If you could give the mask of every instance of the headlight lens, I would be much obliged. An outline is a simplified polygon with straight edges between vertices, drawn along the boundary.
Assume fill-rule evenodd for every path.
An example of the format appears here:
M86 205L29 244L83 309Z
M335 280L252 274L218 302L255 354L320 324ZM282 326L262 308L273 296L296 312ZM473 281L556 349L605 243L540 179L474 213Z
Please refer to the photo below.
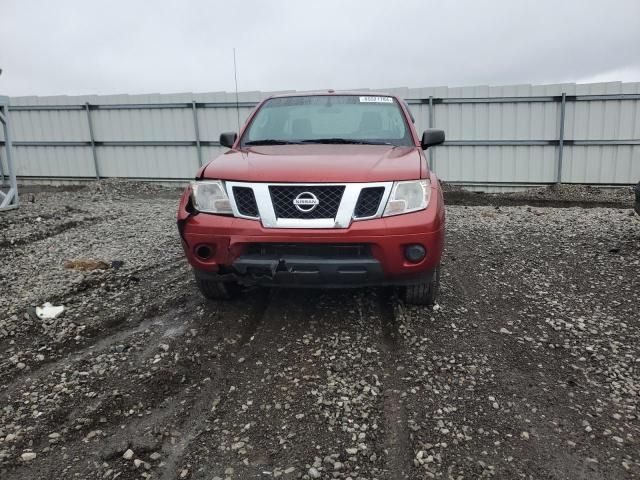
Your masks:
M402 214L425 209L429 204L431 193L431 187L430 180L424 179L425 180L404 181L394 182L391 194L387 203L383 216L390 216Z
M196 181L191 183L192 197L194 207L201 212L221 214L233 214L230 202L222 181L212 181Z

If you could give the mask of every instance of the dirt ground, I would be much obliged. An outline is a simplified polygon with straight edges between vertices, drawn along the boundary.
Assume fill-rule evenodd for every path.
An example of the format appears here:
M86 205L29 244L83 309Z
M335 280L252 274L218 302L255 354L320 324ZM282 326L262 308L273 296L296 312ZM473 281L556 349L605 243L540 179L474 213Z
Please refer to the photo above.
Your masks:
M329 291L307 290L250 290L233 302L206 302L198 293L182 252L174 222L178 190L107 182L76 190L47 189L25 194L20 210L0 214L0 477L4 479L252 479L256 478L415 479L612 479L640 477L640 221L632 215L631 201L605 200L610 208L555 208L523 199L508 206L465 204L460 198L447 207L447 243L439 304L433 309L405 306L390 289ZM68 310L55 320L38 320L33 307L48 301ZM100 259L110 268L84 271L63 268L65 260ZM552 205L559 205L552 195L542 195Z

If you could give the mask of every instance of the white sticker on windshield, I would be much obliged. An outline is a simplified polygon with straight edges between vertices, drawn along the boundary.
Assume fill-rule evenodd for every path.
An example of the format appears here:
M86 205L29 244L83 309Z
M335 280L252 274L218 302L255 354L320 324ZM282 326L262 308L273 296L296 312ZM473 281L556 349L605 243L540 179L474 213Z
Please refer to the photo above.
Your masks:
M358 100L362 103L393 103L393 99L391 97L369 96L360 96Z

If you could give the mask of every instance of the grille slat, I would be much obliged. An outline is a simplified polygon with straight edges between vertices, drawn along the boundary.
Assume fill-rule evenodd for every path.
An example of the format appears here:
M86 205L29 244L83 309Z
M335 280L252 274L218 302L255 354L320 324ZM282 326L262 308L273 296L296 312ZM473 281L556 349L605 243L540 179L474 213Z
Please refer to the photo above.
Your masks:
M279 243L254 243L246 245L245 254L267 256L271 255L280 256L299 256L337 259L335 258L350 259L355 259L372 258L371 249L368 244L303 244L287 243L283 244Z
M384 187L369 187L361 190L354 212L354 217L357 218L369 217L375 215L377 212L384 193Z
M233 187L233 193L239 213L246 216L254 217L258 217L259 213L253 189L246 187Z
M335 218L344 192L345 186L341 185L328 185L324 186L312 185L307 186L301 185L270 185L269 189L275 213L277 218L304 219L318 219ZM303 192L309 192L316 196L318 200L318 206L309 212L303 212L297 209L293 202L296 197Z

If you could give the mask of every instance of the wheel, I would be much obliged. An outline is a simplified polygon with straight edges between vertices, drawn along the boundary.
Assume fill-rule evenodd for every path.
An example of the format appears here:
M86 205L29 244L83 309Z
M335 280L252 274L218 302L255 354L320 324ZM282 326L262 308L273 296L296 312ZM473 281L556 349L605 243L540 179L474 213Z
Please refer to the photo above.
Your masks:
M236 296L240 290L240 286L235 282L224 282L203 278L196 275L195 278L197 286L203 296L206 298L214 300L225 299L230 299Z
M434 305L438 295L440 280L440 273L441 267L438 265L430 281L425 283L406 286L404 292L404 299L406 304L423 305L431 306Z

